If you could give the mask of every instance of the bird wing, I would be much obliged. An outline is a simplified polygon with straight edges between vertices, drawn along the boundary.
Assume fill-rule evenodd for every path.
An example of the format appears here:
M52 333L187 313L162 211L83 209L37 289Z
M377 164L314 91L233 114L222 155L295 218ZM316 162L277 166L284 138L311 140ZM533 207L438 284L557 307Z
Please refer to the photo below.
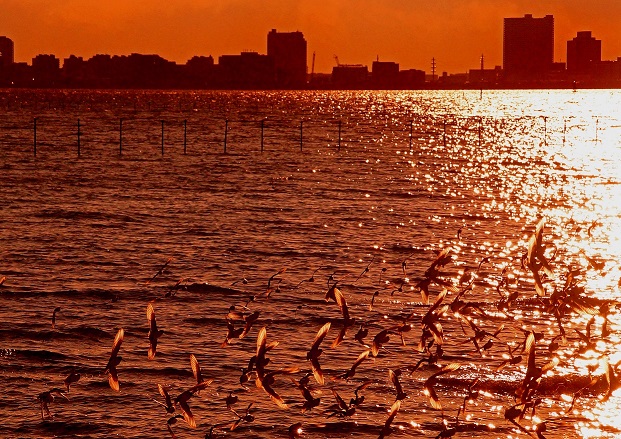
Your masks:
M190 361L193 374L198 383L201 383L203 380L201 372L201 369L197 359L194 354L190 354Z
M311 351L317 350L322 341L324 340L331 326L331 322L328 322L322 326L317 333L311 347Z

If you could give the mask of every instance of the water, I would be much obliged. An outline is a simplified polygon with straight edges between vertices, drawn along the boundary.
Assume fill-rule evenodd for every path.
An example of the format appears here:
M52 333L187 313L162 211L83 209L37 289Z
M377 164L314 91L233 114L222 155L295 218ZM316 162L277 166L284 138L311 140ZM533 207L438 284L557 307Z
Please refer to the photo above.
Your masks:
M378 437L397 394L387 372L401 368L400 382L406 395L392 424L392 437L435 437L446 427L454 429L456 416L475 377L477 397L459 415L458 434L486 438L527 437L503 413L517 403L515 392L525 378L527 361L496 370L508 356L508 345L519 356L526 331L542 332L543 338L535 343L537 367L556 357L560 363L545 375L530 400L539 404L516 421L534 436L533 426L545 421L544 437L621 437L620 395L614 393L604 402L606 361L613 367L621 358L618 348L621 241L621 152L620 91L559 91L411 92L272 92L4 91L0 93L1 223L0 301L3 311L0 338L1 437L169 437L166 412L156 384L166 385L173 397L196 384L189 362L193 353L212 384L189 400L198 427L193 431L182 419L171 427L178 437L204 437L214 425L213 436L287 437L289 426L301 421L304 437ZM425 362L411 374L412 366L429 356L418 351L422 318L429 308L416 287L440 249L451 247L452 261L442 268L442 278L454 285L443 303L451 303L472 272L475 286L461 298L474 305L461 318L450 308L440 318L444 336L442 365L457 363L461 368L441 376L436 388L443 411L432 408L422 386L438 368ZM553 271L543 282L547 295L563 290L570 269L596 315L591 327L592 346L580 338L592 315L565 308L560 321L568 339L564 343L553 313L536 294L533 275L521 262L539 219L545 218L543 238ZM257 333L266 326L267 342L281 342L268 353L270 370L299 368L291 375L277 374L274 387L290 408L281 410L251 379L246 391L239 384L240 373L256 350ZM302 415L303 396L290 379L300 380L311 367L305 357L321 325L332 322L319 361L326 377L323 386L310 377L310 389L321 405ZM367 346L382 329L394 329L378 356L363 361L349 381L340 378L366 348L353 339L362 322L369 331ZM261 312L247 336L224 348L227 312L232 305L245 314ZM364 401L350 418L327 417L335 389L348 403L357 386L369 381ZM66 396L50 404L51 417L42 418L37 395L62 384L72 370L82 375ZM330 346L344 324L339 306L323 297L336 280L355 322L338 348ZM104 372L118 328L125 330L119 367L120 393L110 389ZM147 360L147 303L153 303L158 327L164 330L154 360ZM489 333L477 341L481 348L501 325L505 325L490 348L477 353L465 318ZM254 422L242 422L231 434L230 425L239 418L225 406L230 391L240 398L233 407L242 417L250 403ZM602 334L604 303L610 303L609 334ZM402 341L394 327L411 324ZM431 305L443 287L431 284ZM520 295L506 307L498 305L512 293ZM36 158L33 139L34 117L37 121ZM80 157L77 148L77 119L80 123ZM590 386L589 372L600 381ZM51 328L54 308L61 307Z

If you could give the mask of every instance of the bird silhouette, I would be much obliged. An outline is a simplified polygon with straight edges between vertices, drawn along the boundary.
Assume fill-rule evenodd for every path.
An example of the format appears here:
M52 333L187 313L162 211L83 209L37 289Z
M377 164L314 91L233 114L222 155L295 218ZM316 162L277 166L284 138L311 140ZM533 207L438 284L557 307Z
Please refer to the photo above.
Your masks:
M64 383L67 393L69 393L70 389L70 385L80 380L81 376L79 373L72 372L65 378Z
M456 363L449 363L441 368L440 370L429 377L425 382L423 386L424 390L424 393L428 396L430 404L433 408L438 410L442 410L442 406L440 402L434 387L437 382L439 376L446 374L459 369L460 364Z
M382 439L387 436L391 434L391 425L397 414L400 408L401 402L400 400L396 400L392 405L389 411L388 416L379 434L378 439Z
M121 361L123 357L118 356L119 351L121 347L124 337L124 329L120 328L117 333L114 340L110 356L104 372L108 374L108 381L111 388L116 391L120 391L120 386L119 384L117 366Z
M51 417L51 413L49 409L48 404L53 403L56 397L61 397L68 400L61 388L54 388L47 391L43 392L38 395L38 399L40 403L41 411L41 415L42 421L46 417Z
M196 428L196 422L193 415L188 402L191 397L196 393L206 388L214 380L212 379L202 381L191 388L186 390L177 396L174 400L174 404L181 410L183 418L186 422L191 428Z
M148 359L151 360L155 358L158 340L162 336L164 332L163 330L158 330L153 305L149 303L146 310L147 319L149 323L150 327L148 334L149 345L148 354Z
M166 409L167 413L174 413L176 410L173 403L172 399L169 393L165 387L158 383L158 390L161 396L164 397L165 403L163 403L154 399L153 400L158 404L162 406Z
M360 354L359 355L349 370L344 373L344 374L340 377L346 380L348 380L354 376L357 368L365 359L367 359L371 351L367 349Z
M404 399L408 396L403 390L400 382L399 377L402 371L398 369L394 371L391 369L389 369L388 372L390 380L395 387L396 393L396 400L399 401Z
M331 322L327 322L320 328L316 335L312 345L310 349L307 353L307 360L311 361L311 366L315 379L319 384L323 385L324 383L323 371L322 370L319 361L319 357L323 351L319 346L326 336L331 326Z

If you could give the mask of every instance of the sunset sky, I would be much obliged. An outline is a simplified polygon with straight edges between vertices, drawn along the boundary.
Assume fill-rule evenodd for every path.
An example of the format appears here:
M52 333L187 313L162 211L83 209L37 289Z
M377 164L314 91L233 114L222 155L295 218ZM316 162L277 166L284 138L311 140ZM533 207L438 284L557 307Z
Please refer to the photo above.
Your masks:
M308 43L308 66L311 70L312 53L316 52L315 72L330 72L335 63L334 54L343 63L370 65L374 59L399 62L402 69L414 68L429 71L432 57L436 58L437 70L456 73L479 67L480 57L484 53L486 69L502 63L503 17L520 17L527 13L540 17L551 13L555 19L555 61L566 61L566 41L574 37L577 31L590 30L602 43L602 59L616 59L621 53L621 0L506 0L168 0L0 0L0 35L9 36L15 43L15 60L29 62L39 53L52 53L62 60L72 54L88 58L96 54L156 53L169 60L184 63L194 55L213 55L216 61L221 54L237 54L243 51L266 53L267 33L273 28L284 32L302 30Z

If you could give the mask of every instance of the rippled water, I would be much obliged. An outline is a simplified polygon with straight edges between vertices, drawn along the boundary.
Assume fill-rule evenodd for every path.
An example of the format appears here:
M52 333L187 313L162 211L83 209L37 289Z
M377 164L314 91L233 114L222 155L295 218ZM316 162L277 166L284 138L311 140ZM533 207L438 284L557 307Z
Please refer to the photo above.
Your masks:
M213 436L287 437L290 424L302 422L303 437L378 437L397 394L387 371L401 369L400 381L406 394L392 423L392 437L436 437L446 428L456 428L456 436L490 438L527 437L538 423L547 426L543 437L621 437L621 395L608 393L607 363L615 390L621 318L616 308L621 289L621 150L620 91L565 91L419 92L72 92L4 91L0 93L0 223L0 304L3 308L0 341L1 437L169 437L166 412L156 384L167 386L173 397L196 384L190 365L190 353L197 357L204 376L214 378L210 386L189 400L198 427L194 430L181 420L171 427L178 437L204 437L214 425ZM428 305L416 287L442 248L453 258L439 271L449 290L443 303L450 304L472 279L472 288L460 296L471 307L446 309L439 318L443 331L443 359L412 368L428 355L418 351L423 318L444 287L432 282ZM260 328L267 328L267 342L280 341L269 353L268 370L299 368L295 373L275 375L274 387L290 408L281 410L252 379L245 390L238 384L241 370L255 353ZM515 420L524 431L505 418L505 411L520 402L514 393L525 381L528 354L521 348L530 330L537 333L535 364L538 368L558 357L527 401L537 409ZM307 355L319 328L331 321L319 360L326 376L323 386L310 377L310 390L322 403L302 414L303 394L292 384L311 370ZM544 218L543 242L552 270L543 280L546 297L537 297L533 274L523 263L535 225ZM362 323L368 331L367 346L382 329L393 330L377 356L363 361L349 381L340 378L366 348L353 338ZM244 338L221 348L227 332L227 314L232 304L245 315L259 311L259 319ZM38 394L58 386L73 371L82 374L66 396L48 405L52 416L42 420ZM327 416L336 390L348 403L357 387L368 381L363 400L351 417ZM118 370L121 392L112 391L104 371L119 328L125 331ZM336 281L354 321L340 346L330 347L344 322L339 305L323 298ZM164 330L154 360L147 360L147 303L153 303L158 327ZM558 325L549 296L567 291L570 283L584 307L565 306ZM436 389L443 410L434 409L423 389L426 379L451 362L460 367L439 377ZM230 391L239 397L233 408L243 417L249 404L253 422L243 422L231 433L230 426L238 417L225 406ZM478 341L480 347L493 338L490 348L476 351L469 319L486 332ZM509 348L524 361L497 369L508 357ZM465 414L457 413L476 378ZM592 316L589 341L582 337ZM80 125L80 152L78 158L77 121ZM52 329L52 311L60 306ZM33 129L36 116L36 155Z

